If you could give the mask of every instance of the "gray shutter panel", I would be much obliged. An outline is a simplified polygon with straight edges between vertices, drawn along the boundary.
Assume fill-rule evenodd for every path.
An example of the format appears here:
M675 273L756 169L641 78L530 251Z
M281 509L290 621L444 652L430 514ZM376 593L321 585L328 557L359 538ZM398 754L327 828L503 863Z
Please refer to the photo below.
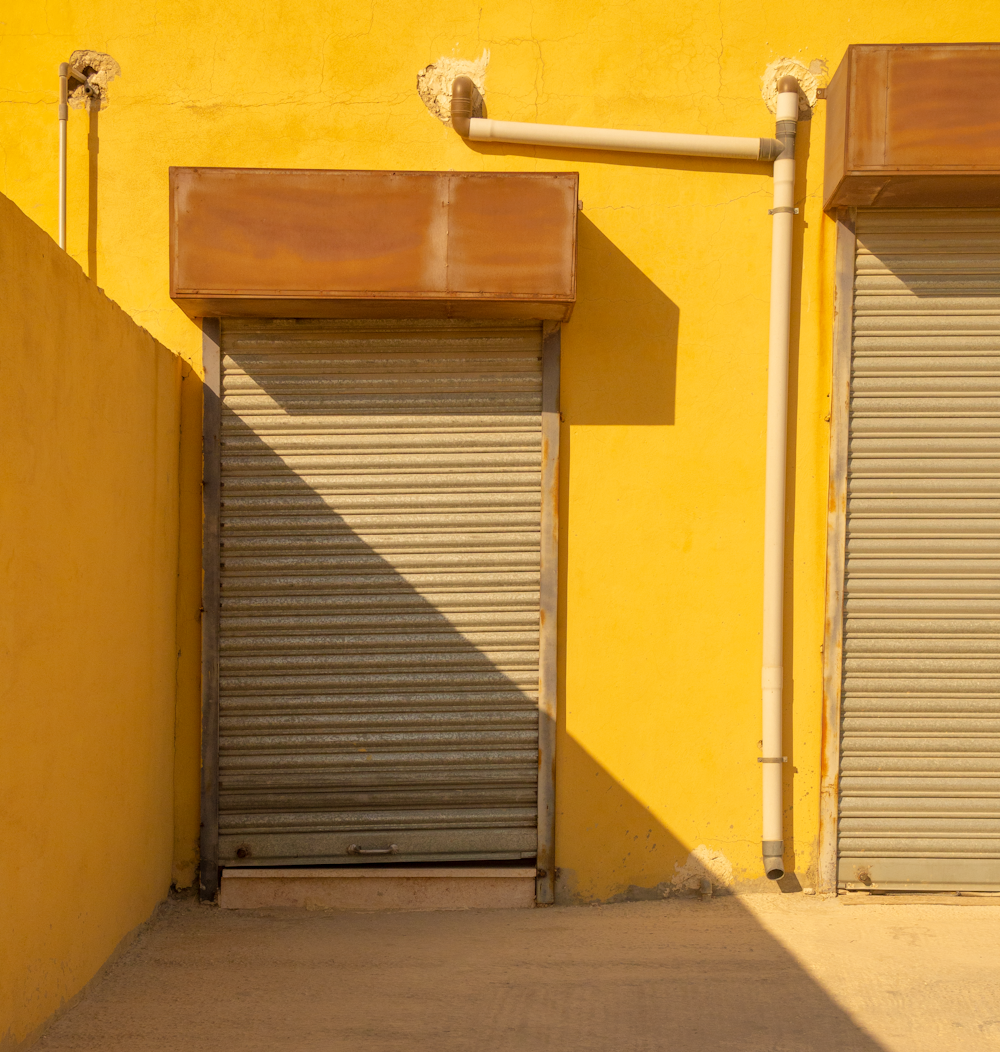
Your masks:
M256 865L533 857L537 842L541 326L449 321L292 321L227 320L223 326L222 549L220 656L220 863Z
M839 881L850 888L1000 889L1000 211L934 211L858 212L850 440L839 852Z

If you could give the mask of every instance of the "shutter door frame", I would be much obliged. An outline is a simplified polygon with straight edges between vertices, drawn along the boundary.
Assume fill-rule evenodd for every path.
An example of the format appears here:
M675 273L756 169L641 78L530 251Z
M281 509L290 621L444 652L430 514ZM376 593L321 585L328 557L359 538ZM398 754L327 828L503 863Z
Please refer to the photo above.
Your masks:
M843 603L845 576L847 491L856 234L856 208L839 210L836 217L834 316L830 418L830 453L827 528L826 602L823 651L823 694L821 740L819 890L821 894L836 894L837 888L841 704L843 657Z
M219 837L220 649L221 565L221 505L222 329L225 318L202 318L203 388L202 675L202 756L199 890L202 901L213 901L219 889L220 865ZM557 322L542 322L541 492L540 551L540 624L539 643L536 901L541 904L554 903L555 753L557 696L558 530L561 325Z
M201 636L202 702L200 830L199 893L203 901L214 901L219 890L219 654L221 588L221 318L203 318L202 323L203 384L202 547Z
M856 232L859 209L844 209L837 212L836 271L831 400L830 472L828 510L826 618L824 637L824 690L822 740L819 884L821 892L836 893L838 888L861 889L869 884L881 890L945 890L1000 891L1000 860L981 849L966 850L962 858L928 842L926 858L911 852L904 857L872 856L873 870L870 875L858 872L859 881L845 876L840 861L841 785L845 660L849 466L850 421L852 390L858 238ZM973 215L977 209L934 209L934 214L948 211ZM865 859L852 850L845 856L853 861ZM868 833L884 838L892 833ZM875 217L883 210L866 210ZM947 832L926 835L948 837ZM928 210L906 210L918 214Z

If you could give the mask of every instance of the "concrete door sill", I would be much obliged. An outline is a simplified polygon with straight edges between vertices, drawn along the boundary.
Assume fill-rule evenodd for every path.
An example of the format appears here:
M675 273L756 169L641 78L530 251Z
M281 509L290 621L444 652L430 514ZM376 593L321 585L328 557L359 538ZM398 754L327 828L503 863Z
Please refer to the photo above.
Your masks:
M1000 906L1000 896L981 893L891 893L871 894L864 892L849 892L839 896L838 901L844 906L877 905L935 905L958 906Z
M391 867L345 867L323 868L227 868L223 870L219 905L226 909L250 909L272 907L293 907L319 909L393 910L436 910L532 908L535 904L535 867Z

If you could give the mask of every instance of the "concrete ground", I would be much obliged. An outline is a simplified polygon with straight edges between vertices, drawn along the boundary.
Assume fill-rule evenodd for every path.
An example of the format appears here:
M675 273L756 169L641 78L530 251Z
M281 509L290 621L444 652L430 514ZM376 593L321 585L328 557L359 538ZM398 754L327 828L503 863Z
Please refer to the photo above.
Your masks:
M471 1052L727 1052L995 1052L1000 1046L1000 905L869 904L848 906L799 894L530 910L384 913L279 910L223 911L182 898L164 906L153 924L80 1003L49 1029L37 1047L41 1052L285 1052Z

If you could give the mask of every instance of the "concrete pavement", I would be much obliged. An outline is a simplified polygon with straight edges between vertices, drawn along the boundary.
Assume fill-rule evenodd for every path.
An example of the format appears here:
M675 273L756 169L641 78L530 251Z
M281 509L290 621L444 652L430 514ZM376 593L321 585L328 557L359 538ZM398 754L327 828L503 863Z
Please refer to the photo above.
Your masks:
M696 1052L996 1052L1000 1043L1000 905L889 904L878 901L847 907L840 901L776 894L745 897L521 910L375 913L293 910L225 911L176 898L162 908L153 924L78 1004L48 1030L36 1047L42 1052L341 1052L470 1052Z

